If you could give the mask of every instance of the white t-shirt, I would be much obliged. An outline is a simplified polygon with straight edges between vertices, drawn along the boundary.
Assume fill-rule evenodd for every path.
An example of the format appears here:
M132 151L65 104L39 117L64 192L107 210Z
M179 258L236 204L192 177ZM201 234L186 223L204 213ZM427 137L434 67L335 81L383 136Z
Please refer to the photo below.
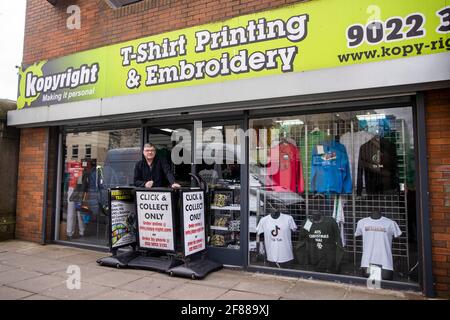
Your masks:
M363 253L361 261L361 267L365 268L369 267L369 264L375 264L382 265L382 269L393 270L393 263L391 246L392 246L392 237L399 237L402 233L397 223L394 221L385 217L381 217L380 219L374 219L367 217L358 221L355 236L363 236Z
M257 235L264 233L264 240L266 251L268 261L279 263L283 263L294 259L291 236L291 231L295 231L297 227L291 215L281 213L277 219L274 219L269 215L262 217L257 226Z

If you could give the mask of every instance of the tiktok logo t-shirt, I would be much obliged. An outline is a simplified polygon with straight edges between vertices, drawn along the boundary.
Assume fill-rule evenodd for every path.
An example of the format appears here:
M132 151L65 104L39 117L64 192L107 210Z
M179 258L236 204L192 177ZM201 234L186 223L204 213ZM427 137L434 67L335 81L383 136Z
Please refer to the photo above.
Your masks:
M281 263L287 262L294 259L291 236L291 232L296 230L297 226L291 216L286 214L281 213L277 219L274 219L269 215L262 217L257 226L257 231L258 235L264 232L264 240L267 257L267 260L272 262Z

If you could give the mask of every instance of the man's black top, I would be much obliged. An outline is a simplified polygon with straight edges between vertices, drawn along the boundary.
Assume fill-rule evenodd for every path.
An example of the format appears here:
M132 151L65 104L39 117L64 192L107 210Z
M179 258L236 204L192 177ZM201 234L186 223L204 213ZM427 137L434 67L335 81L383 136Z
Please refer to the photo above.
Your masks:
M163 158L155 157L150 168L145 159L138 161L135 166L134 173L134 185L137 187L145 187L145 183L150 180L153 181L153 187L167 187L163 184L166 178L169 182L171 186L175 181L175 179L170 167L169 163Z

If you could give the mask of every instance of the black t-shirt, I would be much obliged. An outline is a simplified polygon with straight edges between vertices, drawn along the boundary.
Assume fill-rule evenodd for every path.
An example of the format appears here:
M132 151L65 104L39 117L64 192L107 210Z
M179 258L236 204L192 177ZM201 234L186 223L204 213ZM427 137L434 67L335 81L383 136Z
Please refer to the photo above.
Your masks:
M357 194L361 195L363 187L363 177L365 181L365 187L367 194L375 194L390 193L398 191L398 178L396 146L386 138L376 136L361 146L359 153L357 180Z
M337 262L338 258L337 251L337 247L342 248L342 243L338 226L335 220L331 217L323 216L320 221L314 222L313 221L309 231L304 228L306 221L302 225L300 232L300 244L297 248L297 258L300 264L306 264L313 268L313 270L320 272L336 272Z

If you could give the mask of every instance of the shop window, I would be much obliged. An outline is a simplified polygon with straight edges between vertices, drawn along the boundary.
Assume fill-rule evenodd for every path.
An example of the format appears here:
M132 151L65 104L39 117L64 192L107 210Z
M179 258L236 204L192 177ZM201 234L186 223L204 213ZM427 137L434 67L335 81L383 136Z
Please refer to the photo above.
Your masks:
M249 258L252 265L316 272L368 277L370 273L379 275L381 279L408 282L417 282L417 254L414 149L412 107L292 116L288 117L254 119L250 121L250 128L254 130L250 138L249 152L250 158L249 200L250 210Z
M72 159L78 159L78 154L79 148L78 150L78 145L72 145Z
M85 157L87 158L91 158L91 152L92 148L91 144L86 144L85 147Z
M59 225L57 239L77 243L104 246L108 245L108 225L109 221L108 210L108 188L119 186L129 185L133 184L134 165L142 156L140 145L141 128L134 129L112 130L83 132L77 136L72 133L65 134L63 142L64 148L72 151L72 155L65 155L64 162L64 170L60 213L57 221ZM85 146L85 155L79 155L79 146Z

